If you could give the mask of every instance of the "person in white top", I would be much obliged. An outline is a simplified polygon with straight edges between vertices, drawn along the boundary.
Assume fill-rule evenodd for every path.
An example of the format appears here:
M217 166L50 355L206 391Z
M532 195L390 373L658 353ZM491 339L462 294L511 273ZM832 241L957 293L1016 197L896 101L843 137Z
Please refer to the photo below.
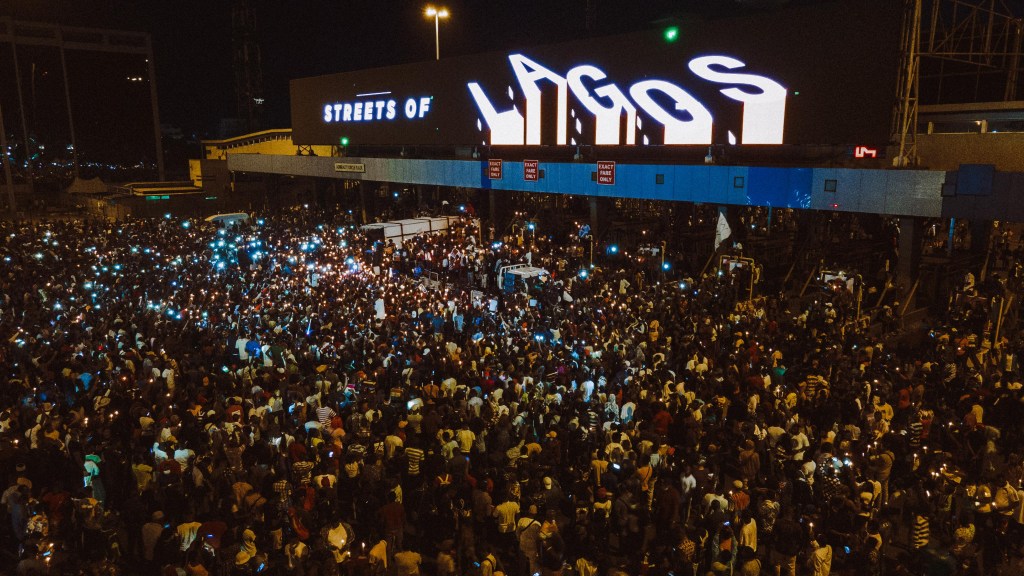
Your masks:
M758 547L757 528L757 524L749 508L741 512L741 523L738 541L739 546L746 546L757 552Z
M793 443L793 459L798 462L803 460L804 456L804 452L810 445L809 440L802 427L798 425L794 425L791 429L791 436Z
M594 391L595 385L592 379L588 379L582 383L580 387L583 392L584 398L583 397L584 402L589 402L592 395Z

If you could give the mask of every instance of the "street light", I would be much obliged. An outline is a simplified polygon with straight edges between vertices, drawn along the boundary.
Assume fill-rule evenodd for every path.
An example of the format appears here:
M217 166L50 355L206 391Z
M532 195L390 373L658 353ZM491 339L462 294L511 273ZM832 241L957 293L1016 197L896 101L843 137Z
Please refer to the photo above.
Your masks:
M438 9L431 6L426 7L426 15L429 17L433 17L435 21L435 42L436 60L439 60L439 19L444 19L448 18L449 14L448 10L445 8L440 8Z

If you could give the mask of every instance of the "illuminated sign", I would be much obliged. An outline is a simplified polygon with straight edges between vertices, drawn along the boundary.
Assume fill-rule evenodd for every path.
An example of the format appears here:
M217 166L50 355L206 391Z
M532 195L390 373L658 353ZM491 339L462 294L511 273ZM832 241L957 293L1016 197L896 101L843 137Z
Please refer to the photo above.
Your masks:
M683 87L667 80L647 79L636 82L625 91L616 85L603 70L591 65L578 65L562 75L521 54L512 54L507 57L526 100L525 115L514 105L500 112L478 82L469 82L467 86L478 109L490 131L490 145L508 145L575 144L592 140L597 145L634 145L641 125L637 117L638 108L663 127L662 143L668 145L712 145L713 116L706 105ZM756 144L783 144L787 90L779 82L763 76L739 72L747 64L731 56L711 55L691 59L688 64L689 71L701 80L724 86L720 91L722 95L743 105L741 127L729 127L729 143ZM548 83L556 88L556 136L554 142L542 142L542 83ZM572 123L576 133L570 137L569 98L570 92L595 119L595 131L592 138L585 134L578 118ZM644 135L642 144L650 144L649 138ZM624 139L622 118L626 118Z
M371 98L391 94L391 92L377 92L357 95L361 99L352 101L329 103L323 105L323 122L328 123L370 122L380 120L394 120L402 113L407 120L424 119L430 110L433 97L428 96L418 97L411 97L404 100L404 104L400 108L398 101L392 98Z
M854 157L859 159L864 158L871 158L873 159L878 157L878 148L870 148L866 146L857 146L854 150Z
M487 172L488 174L488 178L492 180L498 180L502 179L503 165L503 161L500 159L490 159L488 162Z
M343 136L360 146L422 146L459 147L459 154L472 155L472 146L487 156L542 158L540 150L485 154L480 146L648 146L663 147L844 145L853 157L855 144L877 148L877 158L885 156L899 64L902 4L888 0L833 0L810 7L791 7L679 26L670 42L659 29L547 45L295 79L290 82L292 139L296 145L336 145Z

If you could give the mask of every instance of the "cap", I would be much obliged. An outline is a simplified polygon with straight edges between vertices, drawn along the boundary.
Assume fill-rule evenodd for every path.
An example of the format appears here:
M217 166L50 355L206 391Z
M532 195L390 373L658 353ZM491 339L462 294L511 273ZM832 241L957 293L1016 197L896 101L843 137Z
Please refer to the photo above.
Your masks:
M545 477L544 476L543 481L544 488L550 490L553 486L553 482L551 478L549 477Z

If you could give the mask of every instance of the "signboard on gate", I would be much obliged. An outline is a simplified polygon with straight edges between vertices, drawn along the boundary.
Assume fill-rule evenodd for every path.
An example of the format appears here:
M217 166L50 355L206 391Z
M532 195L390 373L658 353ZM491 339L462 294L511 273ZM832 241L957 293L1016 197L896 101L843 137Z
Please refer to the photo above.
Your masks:
M531 181L536 182L539 178L539 160L523 160L523 179L526 181Z
M492 180L498 180L502 179L503 161L500 159L490 159L488 162L488 178Z
M614 161L597 161L597 183L600 185L615 185L615 176L616 166Z

